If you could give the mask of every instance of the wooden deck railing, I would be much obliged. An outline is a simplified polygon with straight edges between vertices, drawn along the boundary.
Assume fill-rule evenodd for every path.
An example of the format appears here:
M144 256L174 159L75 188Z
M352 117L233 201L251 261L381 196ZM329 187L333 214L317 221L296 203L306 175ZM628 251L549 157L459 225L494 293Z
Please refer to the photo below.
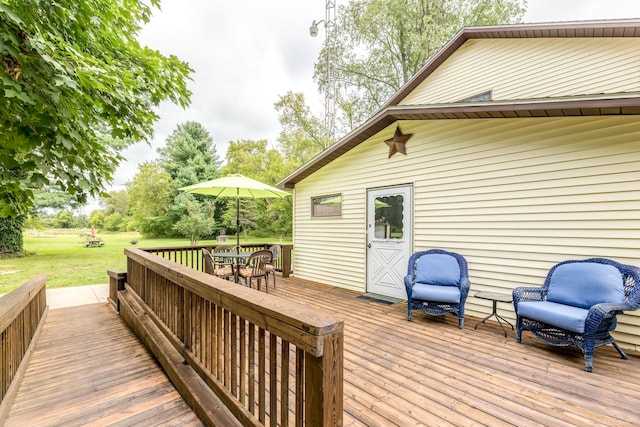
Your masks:
M204 272L204 264L203 262L201 248L205 248L212 252L217 245L213 245L199 245L175 247L162 247L144 248L143 250L173 261L182 265L188 266ZM279 244L282 249L280 256L275 262L276 270L281 272L283 277L289 277L292 272L293 244ZM274 243L257 243L255 244L243 244L240 250L248 252L267 249Z
M162 334L168 344L154 343L159 352L177 351L198 377L242 425L301 426L334 426L343 424L343 322L326 313L220 279L140 249L124 249L128 260L125 290L118 293L121 314L134 331L140 330L145 318L149 318ZM204 421L215 424L215 414L207 414L203 404L202 389L192 377L187 384L177 389L195 393L195 398L185 398ZM142 342L148 343L153 340L145 337ZM112 280L112 286L116 286L118 280Z
M0 329L1 333L0 350L0 395L2 402L0 406L0 425L4 424L14 393L28 363L34 338L40 330L41 321L45 318L46 308L46 275L40 275L32 279L13 291L0 298Z

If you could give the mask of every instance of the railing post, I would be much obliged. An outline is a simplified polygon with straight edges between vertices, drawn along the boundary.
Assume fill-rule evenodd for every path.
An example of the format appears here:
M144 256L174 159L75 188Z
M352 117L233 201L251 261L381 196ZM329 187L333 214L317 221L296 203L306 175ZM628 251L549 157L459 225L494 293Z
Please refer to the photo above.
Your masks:
M127 278L127 273L122 271L109 270L107 271L109 278L109 301L116 311L119 312L119 305L117 296L117 292L125 289L125 285Z
M282 245L282 251L281 255L282 261L282 276L286 278L290 276L292 269L291 270L292 255L293 245Z
M343 353L344 347L343 330L323 336L323 356L316 357L308 353L305 354L305 424L311 426L343 426Z

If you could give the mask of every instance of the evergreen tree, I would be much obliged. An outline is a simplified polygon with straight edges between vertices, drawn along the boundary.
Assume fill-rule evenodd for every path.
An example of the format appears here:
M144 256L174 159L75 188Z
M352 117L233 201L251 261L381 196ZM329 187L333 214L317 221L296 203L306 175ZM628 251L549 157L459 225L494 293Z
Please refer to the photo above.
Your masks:
M166 145L158 149L160 166L169 174L178 188L217 178L220 170L220 161L212 138L207 130L199 122L189 121L179 125L166 140Z
M201 182L217 178L220 174L220 161L212 138L207 130L199 122L189 121L179 125L166 140L166 145L158 150L160 157L158 163L171 177L176 189ZM167 216L172 224L182 224L178 227L173 226L165 231L165 235L171 235L177 232L184 235L186 226L195 220L207 235L210 227L212 233L216 228L215 224L220 224L223 213L226 208L226 201L214 201L215 209L211 210L208 204L207 196L187 194L179 194L173 201ZM203 218L205 224L201 225L195 218ZM189 235L192 240L201 238ZM210 224L204 218L209 218Z

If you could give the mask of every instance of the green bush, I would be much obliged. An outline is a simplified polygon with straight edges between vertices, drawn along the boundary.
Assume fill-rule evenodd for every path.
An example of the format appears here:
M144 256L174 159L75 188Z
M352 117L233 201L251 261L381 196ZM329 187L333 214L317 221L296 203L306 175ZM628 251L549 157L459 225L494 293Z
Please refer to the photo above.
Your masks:
M0 254L20 254L23 250L23 237L22 232L24 224L25 218L24 216L18 216L14 218L10 217L0 218Z
M89 222L90 220L90 225L91 225L97 228L103 228L104 226L105 218L106 216L104 212L100 210L95 210L91 212Z
M117 212L107 216L104 221L104 228L109 231L124 231L123 229L126 225L123 220L123 216Z

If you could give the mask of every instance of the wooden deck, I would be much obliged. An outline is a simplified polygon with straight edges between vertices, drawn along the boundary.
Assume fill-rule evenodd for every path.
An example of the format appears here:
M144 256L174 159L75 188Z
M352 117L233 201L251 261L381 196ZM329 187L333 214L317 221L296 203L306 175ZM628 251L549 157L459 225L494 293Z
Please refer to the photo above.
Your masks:
M83 306L50 310L7 421L5 426L78 426L82 425L147 426L201 426L202 424L180 396L159 366L134 335L107 304L94 304Z
M476 318L465 317L465 330L458 330L455 316L434 318L415 311L412 322L406 321L406 303L390 305L359 298L357 293L299 280L279 279L276 289L269 292L301 303L339 314L345 319L344 425L397 426L424 425L428 426L461 425L517 426L546 425L552 426L599 425L611 426L640 425L640 353L627 352L630 360L622 360L611 345L596 350L593 373L585 372L582 354L578 348L549 347L525 332L522 344L516 343L514 332L505 338L497 323L491 321L475 330Z
M344 373L344 426L356 426L535 425L564 426L602 425L609 426L640 425L640 353L628 352L629 360L622 360L611 346L596 350L593 373L585 373L582 355L578 349L550 347L525 332L522 345L516 342L512 331L506 339L494 321L473 330L476 318L466 317L464 330L458 330L455 317L434 318L415 312L413 322L406 321L406 303L390 305L360 298L357 293L306 281L278 278L277 288L268 287L271 294L337 314L345 320ZM51 310L7 425L142 425L196 425L197 421L135 338L107 306L93 305L69 309Z

